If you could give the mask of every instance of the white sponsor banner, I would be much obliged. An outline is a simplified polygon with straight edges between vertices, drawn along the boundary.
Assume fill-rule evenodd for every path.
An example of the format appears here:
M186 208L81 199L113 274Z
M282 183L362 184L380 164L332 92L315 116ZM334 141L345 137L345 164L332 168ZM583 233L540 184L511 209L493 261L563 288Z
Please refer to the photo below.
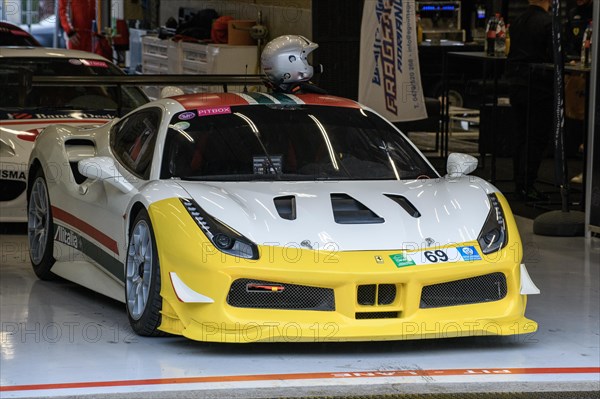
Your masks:
M392 122L423 119L427 117L420 77L416 28L416 12L414 0L365 0L362 16L359 85L359 101L375 110Z

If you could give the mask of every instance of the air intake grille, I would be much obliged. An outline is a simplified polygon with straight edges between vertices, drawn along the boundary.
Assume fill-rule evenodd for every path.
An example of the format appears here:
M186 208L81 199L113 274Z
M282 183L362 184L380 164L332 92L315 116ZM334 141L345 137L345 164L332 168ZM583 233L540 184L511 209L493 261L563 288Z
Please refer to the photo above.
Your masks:
M235 307L248 308L302 310L333 311L335 307L334 293L333 289L264 281L247 279L237 279L232 284L227 299L228 304ZM274 287L272 291L267 287ZM261 291L255 288L262 287Z
M399 312L358 312L356 313L355 314L355 319L379 319L398 318L399 316Z
M25 191L26 187L26 183L24 181L6 180L0 180L1 182L0 197L0 201L10 201L15 199L21 195Z
M396 286L393 284L371 284L367 285L359 285L357 289L357 300L358 304L367 306L382 305L387 305L393 303L396 297Z
M421 308L432 308L497 301L505 297L507 293L507 289L506 278L504 274L498 272L476 277L432 285L423 287L420 305Z
M278 213L281 218L289 220L296 220L296 205L295 196L283 196L274 198L274 203Z
M380 217L360 202L346 194L331 194L331 198L333 213L335 222L339 224L372 224L383 223L384 219Z
M419 211L416 208L409 200L404 197L399 195L389 194L385 194L385 196L389 198L395 202L399 205L411 216L415 218L419 218L421 215Z

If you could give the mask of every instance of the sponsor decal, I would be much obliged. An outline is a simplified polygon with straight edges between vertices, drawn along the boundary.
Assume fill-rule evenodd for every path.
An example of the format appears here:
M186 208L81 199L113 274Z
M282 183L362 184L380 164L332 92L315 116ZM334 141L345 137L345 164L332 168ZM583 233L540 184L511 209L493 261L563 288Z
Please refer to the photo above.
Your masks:
M457 247L457 249L464 260L467 261L481 260L482 259L478 252L474 246L464 246L462 247Z
M184 112L178 116L178 119L183 120L189 120L195 118L196 114L193 112Z
M55 119L59 120L64 119L114 119L115 115L107 113L102 114L85 112L77 112L69 111L69 112L33 113L26 112L6 113L0 113L0 119L9 120L39 119Z
M6 180L19 180L26 181L26 174L24 171L12 170L0 170L0 178Z
M56 231L55 233L54 240L61 243L81 251L82 241L80 236L75 232L60 225L57 225Z
M76 59L69 59L69 63L73 65L81 66L82 65L91 67L108 68L108 64L104 61L100 60L96 60Z
M232 109L228 106L224 106L222 107L215 107L202 109L198 109L198 116L207 116L225 114L230 114Z
M91 67L108 68L108 64L104 61L98 60L90 60L82 59L80 60L83 65Z
M375 256L374 259L375 257L375 262L378 264L383 264L384 262L383 258L380 256Z
M405 252L403 253L395 254L390 256L395 265L399 268L401 267L412 266L416 264L412 258L407 254Z

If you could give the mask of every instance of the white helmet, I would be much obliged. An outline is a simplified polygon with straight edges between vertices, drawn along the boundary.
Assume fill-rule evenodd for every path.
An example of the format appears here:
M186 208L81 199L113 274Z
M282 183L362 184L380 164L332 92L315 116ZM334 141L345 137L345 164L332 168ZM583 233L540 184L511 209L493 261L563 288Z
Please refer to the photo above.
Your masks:
M310 80L313 75L313 67L308 64L307 58L308 54L317 48L318 44L312 42L303 36L297 35L286 35L278 37L266 44L261 56L261 63L263 71L267 77L273 84L277 85L301 82Z

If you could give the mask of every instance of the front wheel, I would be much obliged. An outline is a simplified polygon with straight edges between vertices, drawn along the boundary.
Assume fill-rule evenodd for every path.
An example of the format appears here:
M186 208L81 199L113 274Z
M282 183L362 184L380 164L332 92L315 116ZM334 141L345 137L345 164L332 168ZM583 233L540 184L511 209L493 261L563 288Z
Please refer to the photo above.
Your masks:
M135 218L130 233L126 262L125 289L127 312L131 326L136 333L143 336L152 336L165 335L157 329L161 323L161 316L162 300L160 294L161 287L160 268L154 234L149 216L146 210L142 209Z
M55 261L53 257L53 220L50 202L45 177L41 168L36 171L30 191L28 202L28 238L30 258L34 272L39 279L44 280L51 280L56 278L56 275L50 271Z

